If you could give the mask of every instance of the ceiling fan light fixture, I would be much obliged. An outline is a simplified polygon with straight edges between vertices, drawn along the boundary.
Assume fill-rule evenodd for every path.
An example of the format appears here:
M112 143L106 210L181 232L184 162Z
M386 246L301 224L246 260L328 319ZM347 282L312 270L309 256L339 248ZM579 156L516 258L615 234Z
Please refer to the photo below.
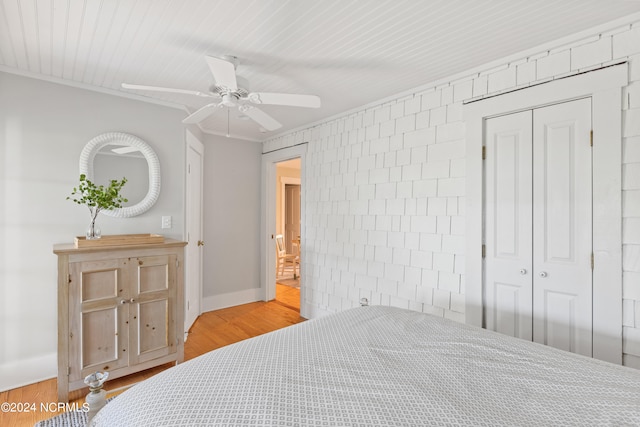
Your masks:
M222 100L221 105L223 105L227 107L233 107L237 105L236 103L237 99L236 97L231 94L223 94L222 96Z

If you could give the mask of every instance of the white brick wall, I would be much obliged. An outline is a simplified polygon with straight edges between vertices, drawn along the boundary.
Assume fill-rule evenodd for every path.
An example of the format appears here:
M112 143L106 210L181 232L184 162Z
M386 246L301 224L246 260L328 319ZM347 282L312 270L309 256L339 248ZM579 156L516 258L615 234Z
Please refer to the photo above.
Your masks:
M640 52L640 26L636 23L632 30L620 33L613 36L613 58L621 58L635 54Z
M546 79L558 75L562 75L570 71L570 51L567 50L544 57L537 60L537 64L536 75L537 79Z
M379 105L369 105L361 110L310 128L275 138L264 143L264 152L308 141L304 188L306 203L303 282L306 290L306 303L324 311L337 311L357 305L360 297L367 297L372 304L393 305L426 312L464 322L465 178L465 130L462 102L473 97L483 97L626 60L629 64L630 85L623 92L623 321L624 363L640 368L640 23L603 34L596 34L570 46L548 46L546 50L491 69L477 69L454 81L439 81L434 86Z
M495 92L513 87L516 85L517 71L516 67L508 67L508 68L493 73L488 76L488 92Z
M624 91L626 103L624 103L623 120L624 125L623 132L624 137L623 146L623 325L623 343L624 363L640 369L640 123L640 71L640 55L630 58L630 84ZM613 55L630 55L640 52L640 29L637 24L633 30L613 35Z
M579 46L571 49L571 65L573 69L580 69L603 63L612 60L612 42L610 37L604 37L595 42Z

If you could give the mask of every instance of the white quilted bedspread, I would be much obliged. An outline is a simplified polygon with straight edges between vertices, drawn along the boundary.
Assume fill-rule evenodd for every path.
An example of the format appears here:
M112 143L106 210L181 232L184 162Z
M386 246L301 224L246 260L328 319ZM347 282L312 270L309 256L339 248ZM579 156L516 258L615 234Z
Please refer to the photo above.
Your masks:
M95 417L93 425L114 427L127 426L366 426L617 426L640 425L640 371L606 363L417 312L378 306L357 308L293 326L216 350L164 372L137 385L113 400Z

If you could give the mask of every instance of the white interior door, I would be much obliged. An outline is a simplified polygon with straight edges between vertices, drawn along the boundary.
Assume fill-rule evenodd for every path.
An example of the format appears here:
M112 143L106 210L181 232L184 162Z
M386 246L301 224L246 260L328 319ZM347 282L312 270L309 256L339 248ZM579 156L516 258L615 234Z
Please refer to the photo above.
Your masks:
M583 99L486 120L485 143L487 153L485 163L485 321L488 329L585 355L592 356L592 307L593 293L591 260L592 252L592 164L590 140L591 122L591 99Z
M187 162L186 193L186 222L187 236L185 278L185 341L187 338L187 333L201 312L203 258L203 166L204 145L187 131L187 153L186 158Z
M487 328L504 334L532 341L532 211L531 207L532 193L532 110L486 120L486 221L485 232L486 260L485 269Z
M591 265L592 243L592 164L590 140L591 122L591 99L583 99L534 110L533 130L534 138L534 204L534 228L533 257L535 280L533 297L534 341L588 356L592 356L592 272Z

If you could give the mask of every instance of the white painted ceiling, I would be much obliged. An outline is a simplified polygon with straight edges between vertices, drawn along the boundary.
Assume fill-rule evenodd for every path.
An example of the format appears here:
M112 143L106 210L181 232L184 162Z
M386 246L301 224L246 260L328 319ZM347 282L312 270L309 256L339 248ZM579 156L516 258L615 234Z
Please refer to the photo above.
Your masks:
M267 105L260 107L284 125L282 129L262 134L254 121L239 120L237 111L231 114L230 129L232 136L258 140L320 120L574 33L614 20L622 22L640 11L640 1L636 0L0 0L0 70L20 73L124 93L121 82L205 91L214 83L203 56L233 55L239 58L238 74L248 79L252 91L315 94L322 98L320 110ZM228 117L222 112L201 123L202 129L209 133L226 134ZM157 99L174 104L186 105L192 110L205 104L202 100L190 97L158 95Z

